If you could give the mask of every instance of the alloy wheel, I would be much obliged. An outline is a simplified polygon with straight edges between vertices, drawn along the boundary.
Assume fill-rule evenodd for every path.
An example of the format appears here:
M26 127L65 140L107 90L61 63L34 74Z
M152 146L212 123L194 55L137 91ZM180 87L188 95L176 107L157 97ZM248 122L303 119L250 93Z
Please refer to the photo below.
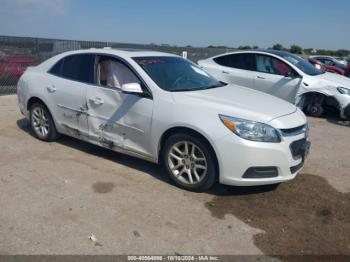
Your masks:
M168 162L172 175L176 177L180 181L185 184L193 185L201 182L207 173L207 160L204 154L201 149L192 142L188 141L180 141L173 145L170 149L168 155Z
M46 137L48 135L49 131L49 118L47 114L43 108L39 107L35 107L33 110L31 118L32 118L32 124L36 133L40 136L42 137Z

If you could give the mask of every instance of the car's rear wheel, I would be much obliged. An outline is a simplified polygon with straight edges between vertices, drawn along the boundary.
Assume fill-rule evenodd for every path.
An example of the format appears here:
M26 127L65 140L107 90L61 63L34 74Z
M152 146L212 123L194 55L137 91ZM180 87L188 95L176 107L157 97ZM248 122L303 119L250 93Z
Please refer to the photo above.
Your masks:
M35 136L39 139L45 141L52 141L58 138L58 134L51 115L48 109L43 104L39 103L35 103L31 106L30 115L30 119L31 127L33 131Z
M216 181L216 166L215 158L211 149L207 142L202 139L186 134L176 134L169 137L166 142L164 148L164 154L163 161L168 173L169 177L180 187L191 191L200 192L204 191L212 187Z

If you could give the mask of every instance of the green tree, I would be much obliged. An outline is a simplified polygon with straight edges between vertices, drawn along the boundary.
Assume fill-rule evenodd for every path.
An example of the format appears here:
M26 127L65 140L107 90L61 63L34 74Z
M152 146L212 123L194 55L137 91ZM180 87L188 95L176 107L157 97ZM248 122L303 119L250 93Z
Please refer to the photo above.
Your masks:
M278 44L273 45L272 49L277 50L284 50L284 48L282 44L276 43Z
M296 54L302 54L302 50L303 50L300 46L296 45L292 45L290 49L290 52Z
M341 49L336 51L336 55L340 57L345 57L349 55L350 54L348 50Z
M304 48L303 51L305 54L312 54L313 50L313 48Z
M252 49L252 47L248 45L244 46L239 46L238 49L241 50L247 50Z

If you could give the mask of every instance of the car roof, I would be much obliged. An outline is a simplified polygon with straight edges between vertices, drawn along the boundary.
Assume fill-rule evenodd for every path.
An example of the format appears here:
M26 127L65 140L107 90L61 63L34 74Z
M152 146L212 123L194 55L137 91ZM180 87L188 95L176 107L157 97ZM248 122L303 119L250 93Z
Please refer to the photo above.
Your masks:
M218 55L212 58L219 57L225 55L236 54L245 53L249 53L266 54L271 54L276 56L283 57L283 55L289 55L292 53L285 51L276 50L270 49L250 49L246 50L239 50L232 52L230 52Z
M328 58L333 59L334 57L326 55L316 55L314 56L310 56L313 58Z
M95 54L116 56L125 59L129 59L137 57L145 57L162 56L181 57L174 54L156 51L128 48L118 49L114 49L110 47L106 47L104 48L97 48L83 49L64 52L49 59L36 66L36 70L45 71L52 67L56 62L63 58L71 55L80 54Z
M65 56L75 54L93 53L102 54L106 54L115 55L123 57L130 57L128 58L136 57L157 56L176 56L176 55L168 53L156 51L139 49L131 48L124 48L116 49L108 47L104 47L106 48L94 48L69 51L61 54Z
M279 56L288 55L293 54L291 53L286 51L278 50L268 49L264 49L266 50L258 50L256 51L261 51L272 54Z

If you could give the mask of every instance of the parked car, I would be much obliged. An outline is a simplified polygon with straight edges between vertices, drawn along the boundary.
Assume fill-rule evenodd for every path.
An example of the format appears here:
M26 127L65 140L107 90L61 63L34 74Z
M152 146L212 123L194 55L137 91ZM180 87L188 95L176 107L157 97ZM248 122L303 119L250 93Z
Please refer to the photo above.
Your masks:
M20 110L30 121L31 127L36 137L45 141L57 140L59 134L65 134L109 149L138 157L157 163L163 163L170 178L179 186L188 190L199 191L208 189L217 181L224 184L246 186L278 183L293 179L301 169L309 149L308 128L305 115L296 106L269 95L249 89L222 83L209 75L193 63L178 56L170 54L150 51L128 51L108 49L96 49L91 50L67 52L52 58L35 67L28 69L21 78L18 84L18 98Z
M323 114L325 110L332 109L338 110L341 118L350 118L350 79L343 76L319 70L302 58L289 52L272 50L253 50L251 51L242 51L223 54L204 60L198 61L198 64L209 73L221 81L228 83L232 83L258 90L281 98L291 103L295 104L307 113L313 116L319 117Z
M23 74L27 67L36 65L36 60L33 56L27 55L7 55L5 54L0 56L0 80L5 83L8 84L13 84L15 85L22 74Z
M340 63L346 65L347 63L346 59L343 57L333 57Z
M319 61L313 58L309 57L308 60L311 64L312 64L317 68L323 71L331 72L332 73L336 73L341 75L345 75L345 70L342 69L337 67L324 64L323 64Z
M326 66L330 66L335 67L340 69L344 72L343 75L349 76L349 70L346 64L340 62L336 59L330 56L312 56L309 58L312 58L320 62Z

